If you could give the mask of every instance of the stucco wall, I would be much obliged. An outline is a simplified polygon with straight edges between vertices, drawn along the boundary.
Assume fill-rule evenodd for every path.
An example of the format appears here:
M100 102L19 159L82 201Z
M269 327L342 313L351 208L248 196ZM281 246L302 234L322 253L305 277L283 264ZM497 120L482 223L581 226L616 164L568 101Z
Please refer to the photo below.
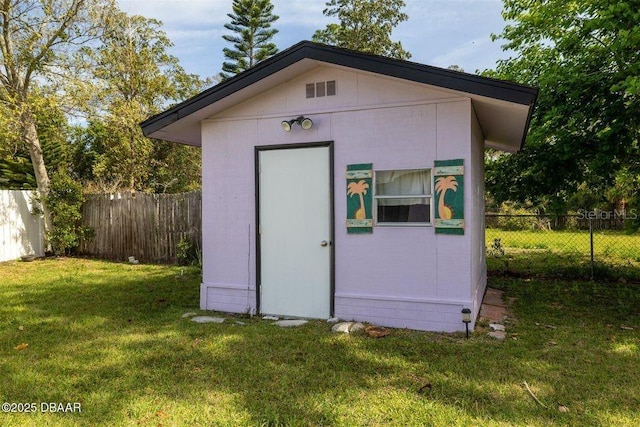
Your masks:
M473 302L472 312L475 316L479 312L486 287L487 276L486 271L485 224L485 210L484 143L484 137L476 116L472 108L471 113L471 164L470 175L473 191L471 202L471 215L468 222L468 229L471 235L471 298Z
M203 124L203 253L205 262L201 299L201 308L237 312L254 310L256 305L255 203L254 146L325 141L333 141L335 181L335 314L340 318L362 320L388 326L450 331L463 329L460 312L463 307L474 308L479 268L478 231L472 232L469 227L478 227L479 187L473 183L483 174L477 161L482 148L472 150L472 128L477 125L469 99L419 85L335 67L321 67L207 120ZM421 168L432 168L435 160L460 159L465 161L465 219L467 228L463 236L435 234L434 227L376 227L371 235L348 235L345 228L346 210L345 167L353 163L373 163L374 170ZM338 91L337 96L309 99L304 98L304 83L336 79ZM296 127L289 133L283 132L279 123L301 114L313 118L314 126L309 132Z

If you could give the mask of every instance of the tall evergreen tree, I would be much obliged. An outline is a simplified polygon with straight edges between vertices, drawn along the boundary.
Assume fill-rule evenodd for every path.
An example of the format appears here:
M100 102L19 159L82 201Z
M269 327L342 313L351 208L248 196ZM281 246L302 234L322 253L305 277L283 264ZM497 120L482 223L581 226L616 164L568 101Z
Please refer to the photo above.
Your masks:
M338 18L340 22L328 24L325 29L316 31L313 36L313 41L379 55L405 60L411 57L410 53L404 50L400 42L391 41L391 33L398 24L408 19L408 15L401 11L405 4L403 0L329 0L326 4L327 8L322 11L325 16Z
M262 61L272 56L278 52L276 45L271 41L278 30L270 27L279 17L273 13L273 5L270 0L234 0L232 7L233 13L226 15L231 19L231 23L225 24L225 28L233 32L233 34L223 35L224 40L233 44L233 49L227 48L223 49L224 56L229 62L224 61L222 69L223 78L229 78L250 68Z

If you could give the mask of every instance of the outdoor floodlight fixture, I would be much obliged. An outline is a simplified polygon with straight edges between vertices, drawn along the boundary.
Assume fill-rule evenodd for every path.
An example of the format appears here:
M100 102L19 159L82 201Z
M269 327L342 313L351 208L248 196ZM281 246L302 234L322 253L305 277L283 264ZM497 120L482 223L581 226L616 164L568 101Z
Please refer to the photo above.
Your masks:
M468 340L469 336L469 324L471 321L471 310L468 308L463 308L462 311L462 322L465 323L466 333L466 337Z
M288 121L282 121L281 124L282 127L285 132L290 132L292 128L293 124L297 123L299 125L305 130L308 130L312 128L313 124L312 120L303 116L299 116L298 118L292 119Z

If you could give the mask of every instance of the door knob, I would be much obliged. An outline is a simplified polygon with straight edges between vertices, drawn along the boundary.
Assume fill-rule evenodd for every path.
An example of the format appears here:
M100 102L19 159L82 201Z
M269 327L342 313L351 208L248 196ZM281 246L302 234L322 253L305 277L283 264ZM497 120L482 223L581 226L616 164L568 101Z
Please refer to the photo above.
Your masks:
M327 245L329 244L328 241L324 240L322 241L321 241L320 245L323 247L329 246Z

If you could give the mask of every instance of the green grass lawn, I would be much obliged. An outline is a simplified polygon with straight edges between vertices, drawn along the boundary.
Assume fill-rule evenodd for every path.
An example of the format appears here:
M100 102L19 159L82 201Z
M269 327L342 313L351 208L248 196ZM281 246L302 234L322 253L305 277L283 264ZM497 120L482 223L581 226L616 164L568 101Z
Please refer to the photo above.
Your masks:
M530 249L546 249L561 252L572 252L590 255L590 237L588 231L511 231L489 228L486 232L486 242L491 242L496 238L500 238L504 246L509 248ZM628 234L624 232L605 232L599 231L594 233L594 254L598 257L608 257L626 258L636 261L640 261L640 233Z
M488 253L488 269L495 272L504 271L530 275L549 275L571 277L590 277L591 271L590 237L588 231L509 231L491 228L485 230ZM594 273L597 278L635 280L640 280L640 233L628 235L623 232L595 232L593 241L594 247ZM496 253L494 246L495 239L500 239L500 245L504 253Z
M1 426L75 426L292 425L397 426L418 425L503 426L514 425L637 426L640 410L640 288L633 284L502 278L491 278L491 285L504 289L512 304L513 320L507 324L508 339L496 342L478 330L468 341L460 334L442 334L397 330L382 339L331 333L327 322L315 321L296 329L280 328L261 318L231 318L222 324L197 324L180 316L198 306L199 271L175 267L123 264L81 259L50 259L31 263L13 262L0 264L0 401L38 404L36 414L0 413ZM41 413L41 402L81 403L81 413ZM525 380L544 407L535 402L523 386ZM558 411L558 403L569 409L567 413Z

